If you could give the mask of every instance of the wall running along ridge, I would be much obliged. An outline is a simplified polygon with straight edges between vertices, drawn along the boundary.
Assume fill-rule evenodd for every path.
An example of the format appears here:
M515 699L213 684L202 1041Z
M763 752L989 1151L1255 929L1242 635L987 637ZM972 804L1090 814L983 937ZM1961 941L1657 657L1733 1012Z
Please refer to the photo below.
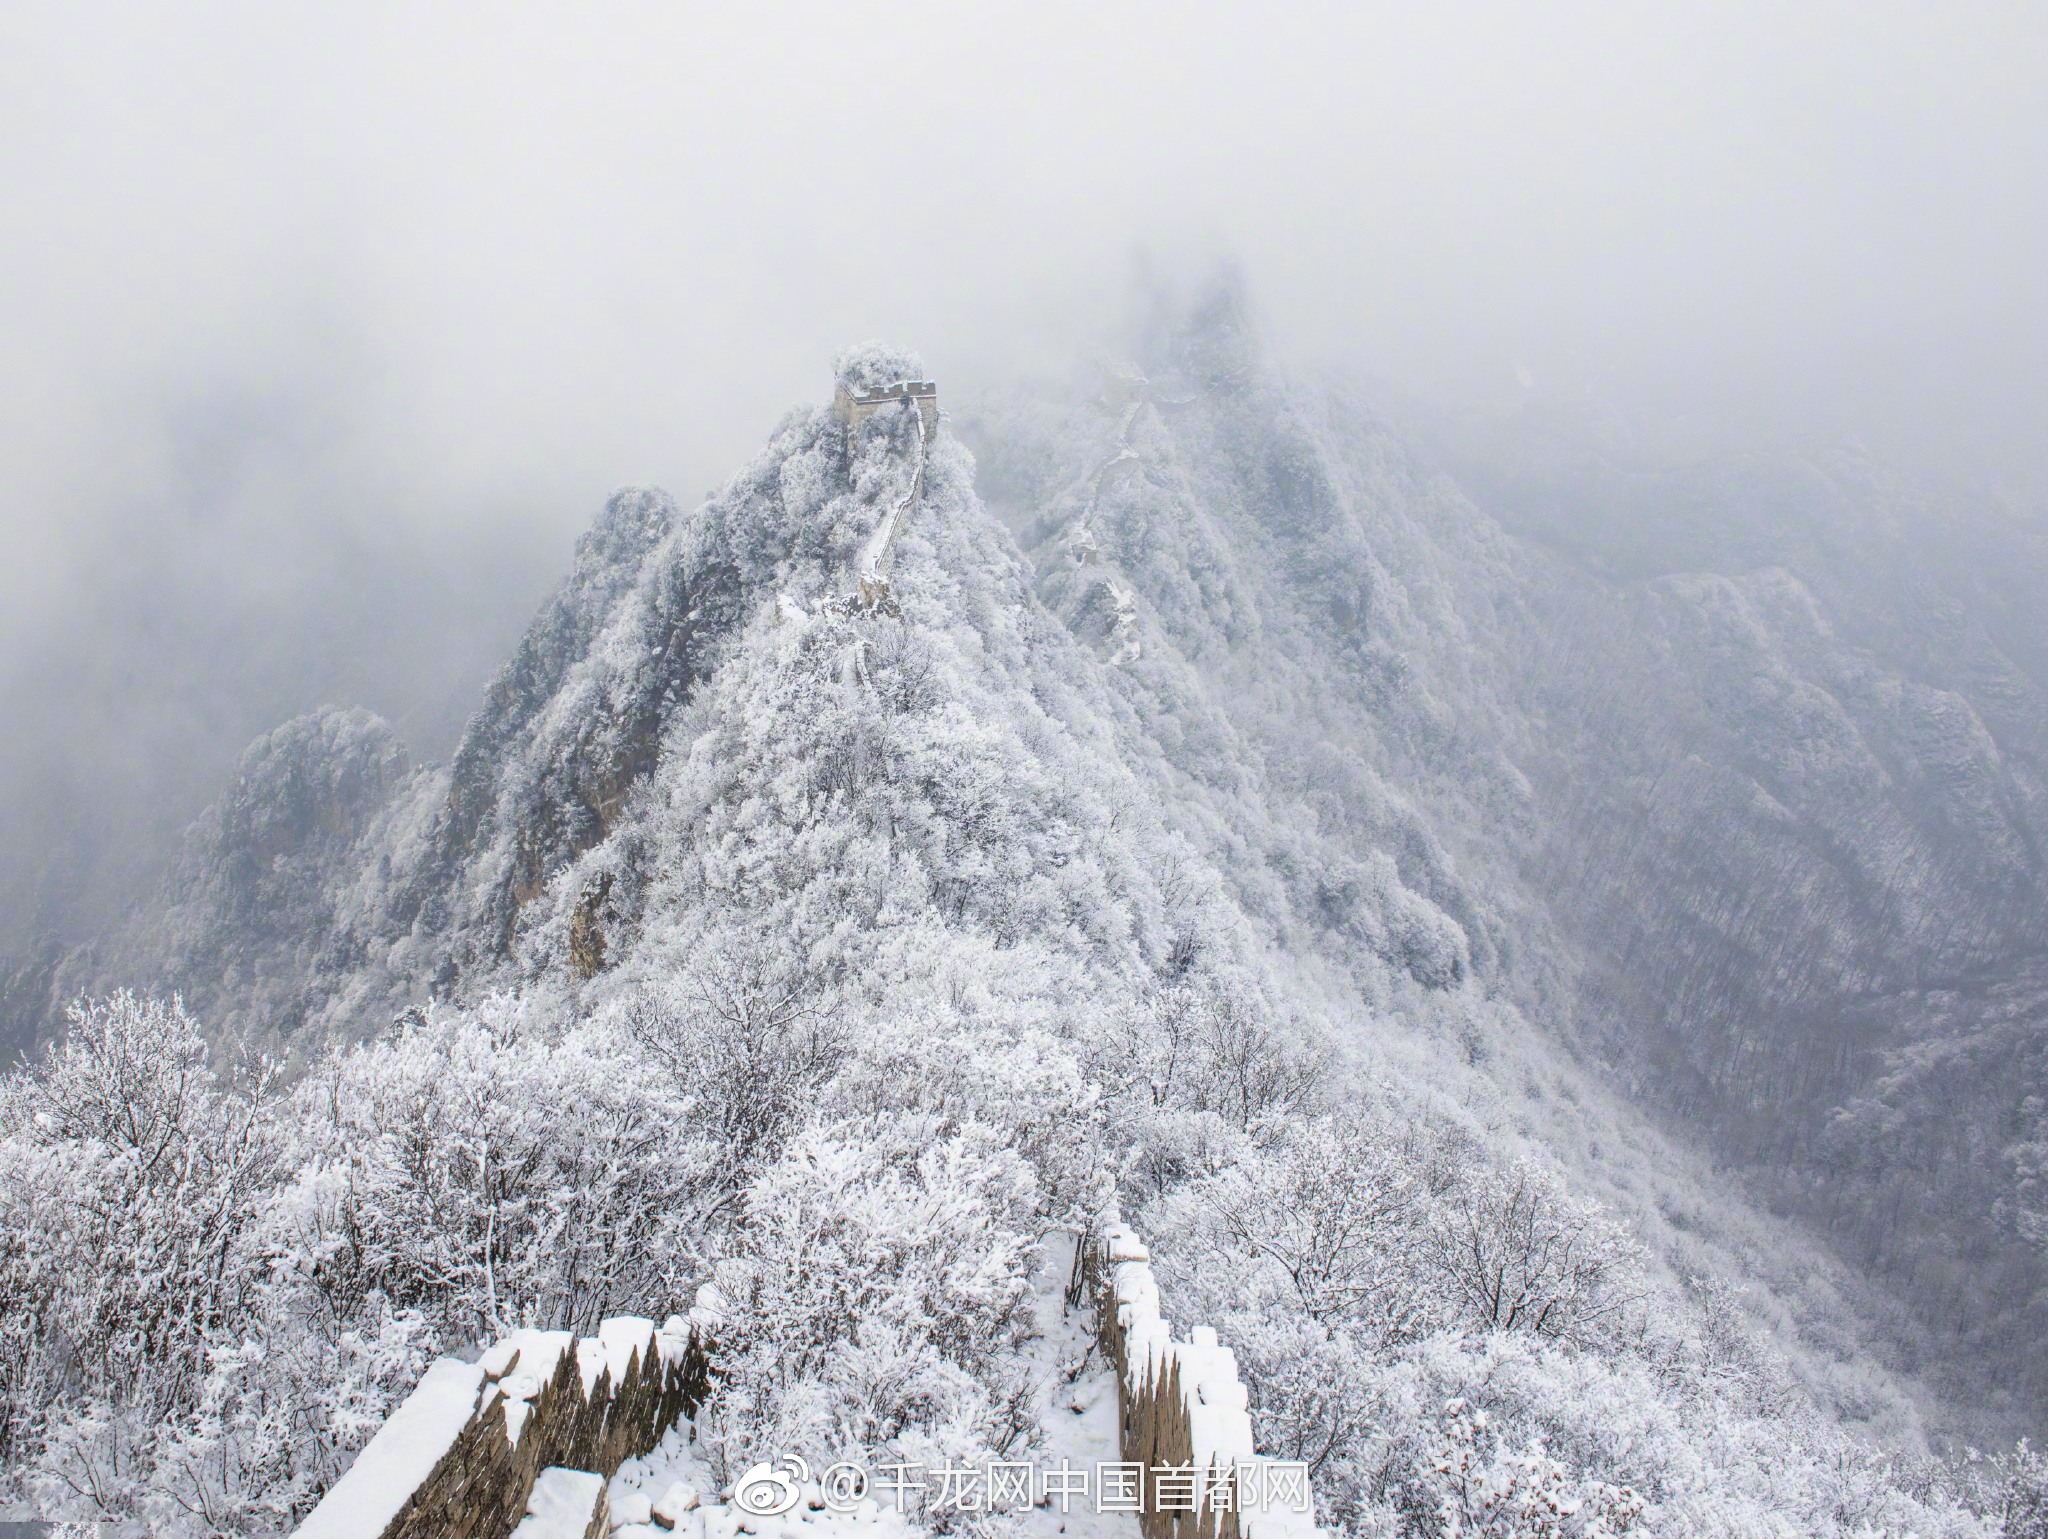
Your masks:
M568 1332L513 1331L473 1363L440 1359L298 1530L298 1539L506 1539L525 1515L536 1481L548 1472L587 1472L608 1480L624 1460L651 1452L668 1430L694 1415L710 1394L709 1359L699 1325L674 1316L658 1330L650 1319L623 1317L603 1322L596 1337L576 1340ZM1275 1462L1255 1455L1246 1388L1237 1376L1235 1354L1207 1327L1194 1327L1189 1342L1173 1341L1145 1245L1112 1214L1099 1235L1081 1240L1070 1303L1095 1300L1097 1337L1117 1374L1121 1458L1146 1470L1140 1529L1143 1539L1323 1539L1312 1512L1293 1509L1274 1491ZM1194 1509L1160 1511L1156 1468L1194 1471ZM610 1525L601 1488L591 1507L585 1539L604 1539Z
M870 608L889 600L890 586L883 568L902 526L921 501L924 486L929 445L937 423L936 394L914 403L917 438L916 456L912 485L903 498L883 517L860 556L857 563L856 592L859 603ZM853 428L865 418L854 417Z
M1320 1539L1310 1492L1301 1512L1276 1499L1272 1474L1276 1462L1255 1455L1246 1386L1238 1379L1234 1352L1219 1344L1213 1327L1193 1327L1190 1342L1175 1341L1159 1307L1159 1293L1146 1246L1111 1213L1100 1235L1082 1244L1075 1296L1092 1292L1098 1305L1097 1336L1117 1371L1122 1459L1146 1469L1140 1528L1144 1539ZM1195 1510L1159 1512L1154 1469L1192 1469Z
M547 1471L588 1472L599 1478L585 1536L603 1539L610 1529L602 1486L625 1459L649 1453L668 1429L693 1415L709 1393L708 1358L696 1327L676 1316L658 1329L650 1319L623 1317L603 1321L596 1337L576 1339L567 1332L515 1330L472 1363L440 1358L296 1532L295 1539L506 1539L526 1514L536 1481Z

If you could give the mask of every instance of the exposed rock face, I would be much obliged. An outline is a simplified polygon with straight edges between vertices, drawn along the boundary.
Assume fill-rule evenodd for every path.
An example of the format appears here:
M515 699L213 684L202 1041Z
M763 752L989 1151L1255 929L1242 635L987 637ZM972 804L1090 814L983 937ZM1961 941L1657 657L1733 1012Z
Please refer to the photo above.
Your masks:
M61 944L47 939L26 955L10 958L0 965L0 1064L13 1062L35 1050L42 1035L63 1016L60 994L67 958Z
M659 491L630 491L616 495L580 546L569 582L536 619L464 733L447 773L445 801L430 823L427 855L376 916L379 931L446 938L446 956L434 973L444 983L460 968L509 956L519 911L561 866L602 839L656 761L663 724L708 670L717 639L736 620L736 574L713 545L671 541L679 522L673 502Z
M379 813L412 779L408 754L386 723L366 710L324 707L263 735L244 753L229 791L193 827L169 891L174 905L205 904L213 921L246 933L290 933L307 904L320 902Z
M147 905L123 936L66 961L51 999L118 981L184 992L212 1023L274 1042L328 1031L371 1032L405 1006L471 975L481 984L508 966L520 910L561 866L600 840L655 763L664 722L710 666L718 639L737 616L738 578L715 529L679 537L679 515L666 493L634 489L617 494L579 544L573 570L492 684L447 767L416 771L388 726L369 712L322 709L263 736L245 754L229 792L195 824L159 904Z
M363 843L388 808L413 788L416 779L407 752L387 724L366 710L327 707L291 721L256 740L243 755L229 790L191 829L167 891L169 911L160 930L165 974L207 1002L239 994L247 1020L274 1029L289 1030L308 1010L307 984L333 960L325 954L335 939L338 900L361 860Z
M1930 1357L2002 1361L1992 1398L2006 1406L2043 1403L2048 1381L2031 1346L2048 1330L2048 1290L2029 1170L2044 1138L2044 1041L2048 1031L2048 700L2038 628L2000 587L2017 571L2048 581L2039 541L2010 540L1998 579L1952 548L1969 535L1849 463L1749 471L1743 484L1762 514L1730 496L1727 526L1672 553L1725 561L1724 571L1662 569L1639 537L1633 575L1595 571L1574 551L1550 563L1516 687L1531 732L1520 756L1544 809L1526 859L1527 882L1557 919L1579 972L1578 1028L1626 1084L1748 1176L1775 1205L1813 1221L1848 1259L1910 1303ZM1665 480L1674 501L1703 493L1676 475Z

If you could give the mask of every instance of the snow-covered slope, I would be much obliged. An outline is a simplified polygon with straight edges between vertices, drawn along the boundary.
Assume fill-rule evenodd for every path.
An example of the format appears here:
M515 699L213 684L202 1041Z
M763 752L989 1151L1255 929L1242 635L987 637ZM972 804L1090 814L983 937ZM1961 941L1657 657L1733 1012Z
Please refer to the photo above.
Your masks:
M1315 1460L1337 1518L1369 1532L1479 1519L1486 1501L1562 1504L1658 1532L1853 1531L1860 1522L1975 1531L1925 1452L1920 1391L1894 1371L1914 1328L1807 1235L1759 1214L1621 1094L1655 1041L1625 994L1657 976L1623 964L1671 936L1689 957L1688 890L1721 935L1735 877L1685 889L1717 802L1625 798L1715 770L1706 731L1731 674L1755 697L1805 697L1762 664L1717 665L1717 645L1786 650L1815 624L1778 576L1609 588L1504 527L1344 393L1292 389L1269 370L1227 287L1149 342L1099 399L1018 395L981 404L928 443L907 407L848 430L823 406L790 413L756 460L692 513L649 491L614 497L445 768L416 769L374 718L324 710L253 745L227 798L195 828L166 900L59 980L178 988L219 1034L282 1047L304 1067L280 1195L249 1199L271 1284L234 1308L332 1319L336 1339L460 1342L510 1321L565 1328L600 1306L662 1316L662 1293L715 1273L737 1314L730 1436L999 1447L1031 1400L1027 1283L1041 1237L1118 1199L1153 1236L1163 1274L1239 1345L1262 1440ZM1962 729L1926 738L1993 853L2013 799ZM1815 641L1799 656L1869 715L1898 693ZM1772 850L1770 807L1798 806L1831 851L1820 792L1811 804L1756 799L1717 851ZM1966 861L1927 879L1925 907L2019 887ZM921 376L916 358L871 346L841 359L853 388ZM1706 968L1675 983L1667 1029L1687 1039ZM328 1227L387 1259L336 1275L324 1240ZM861 557L897 513L882 596ZM855 1374L805 1377L811 1331ZM1628 719L1607 721L1608 677L1630 679ZM1761 735L1796 780L1795 733Z
M1341 930L1357 864L1381 860L1457 925L1474 971L1639 1105L1745 1177L1746 1195L1799 1216L1870 1285L1865 1306L1960 1402L2025 1428L2048 1406L2037 1345L2048 1325L2042 1193L2048 904L2048 655L2031 595L2048 587L2048 544L2024 520L1932 502L1855 455L1662 462L1638 446L1578 439L1548 420L1434 429L1428 451L1343 387L1290 388L1273 375L1227 286L1190 319L1139 343L1144 365L1109 373L1099 401L1061 390L993 395L965 426L982 459L982 490L1034 555L1042 598L1112 658L1126 694L1155 722L1173 723L1197 697L1238 734L1223 762L1263 770L1267 802L1313 808L1314 856L1291 866L1293 910Z

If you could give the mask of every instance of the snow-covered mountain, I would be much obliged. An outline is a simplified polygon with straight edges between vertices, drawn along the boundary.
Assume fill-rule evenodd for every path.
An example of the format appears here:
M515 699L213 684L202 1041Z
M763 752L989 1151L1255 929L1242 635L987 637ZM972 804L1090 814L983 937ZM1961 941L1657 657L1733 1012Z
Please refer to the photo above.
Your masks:
M1034 552L1043 594L1079 633L1120 603L1165 656L1188 659L1265 770L1348 857L1386 856L1459 927L1478 974L1634 1100L1744 1178L1744 1191L1802 1219L1910 1318L1908 1358L1967 1402L2035 1425L2048 1401L2043 1152L2048 1134L2048 639L2035 598L2048 588L2048 531L2009 511L1935 501L1861 455L1677 456L1629 439L1623 427L1540 416L1404 434L1343 390L1273 387L1231 295L1220 292L1201 338L1161 337L1143 411L1007 398L974 421L983 493ZM1079 480L1080 464L1107 466L1106 488Z
M1805 576L1799 539L1851 540L1866 488L1833 481L1773 550L1731 536L1710 567L1602 569L1548 526L1524 440L1403 436L1348 390L1284 380L1226 284L1152 330L1082 391L1016 389L956 402L933 437L908 403L850 425L824 404L791 412L757 459L693 512L650 490L616 495L444 767L418 767L375 716L328 708L266 734L191 836L161 902L53 971L50 999L123 986L178 991L210 1033L287 1059L288 1090L204 1075L189 1148L262 1147L204 1237L90 1244L64 1223L66 1185L128 1171L135 1224L187 1233L102 1090L150 1033L198 1065L196 1027L134 1000L82 1013L69 1054L7 1083L14 1316L0 1447L27 1488L79 1490L125 1458L127 1511L217 1506L248 1532L304 1511L429 1348L664 1305L715 1276L738 1321L722 1438L731 1446L1000 1448L1030 1439L1023 1302L1037 1247L1116 1201L1147 1230L1172 1296L1238 1348L1262 1441L1315 1462L1328 1520L1366 1532L1434 1533L1520 1508L1526 1532L1996 1532L1995 1507L2039 1472L1934 1462L1926 1428L2014 1430L2048 1402L2023 1346L2040 1340L2046 1079L2029 968L2042 934L2040 655L2001 633L2021 612L1955 604L1933 571L1902 618L1871 588ZM134 1325L124 1258L139 1246L212 1280L190 1321ZM916 357L871 345L840 360L848 391L922 377ZM896 509L908 511L875 573L866 555Z

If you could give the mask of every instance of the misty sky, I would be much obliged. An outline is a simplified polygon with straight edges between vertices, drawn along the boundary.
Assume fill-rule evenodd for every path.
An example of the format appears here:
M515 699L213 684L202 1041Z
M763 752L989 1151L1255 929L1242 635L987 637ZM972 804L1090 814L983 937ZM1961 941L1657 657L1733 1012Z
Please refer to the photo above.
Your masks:
M825 394L835 348L877 334L918 347L944 385L965 389L1015 367L1057 366L1114 322L1138 254L1171 271L1230 255L1282 348L1443 397L1493 401L1523 388L1800 434L1855 434L1944 469L2029 488L2048 459L2048 14L2040 5L1394 6L935 4L552 6L11 4L0 11L0 450L5 456L0 605L0 951L50 861L76 861L103 903L202 802L253 731L326 698L373 705L436 753L611 486L652 479L691 500L747 456L788 403Z

